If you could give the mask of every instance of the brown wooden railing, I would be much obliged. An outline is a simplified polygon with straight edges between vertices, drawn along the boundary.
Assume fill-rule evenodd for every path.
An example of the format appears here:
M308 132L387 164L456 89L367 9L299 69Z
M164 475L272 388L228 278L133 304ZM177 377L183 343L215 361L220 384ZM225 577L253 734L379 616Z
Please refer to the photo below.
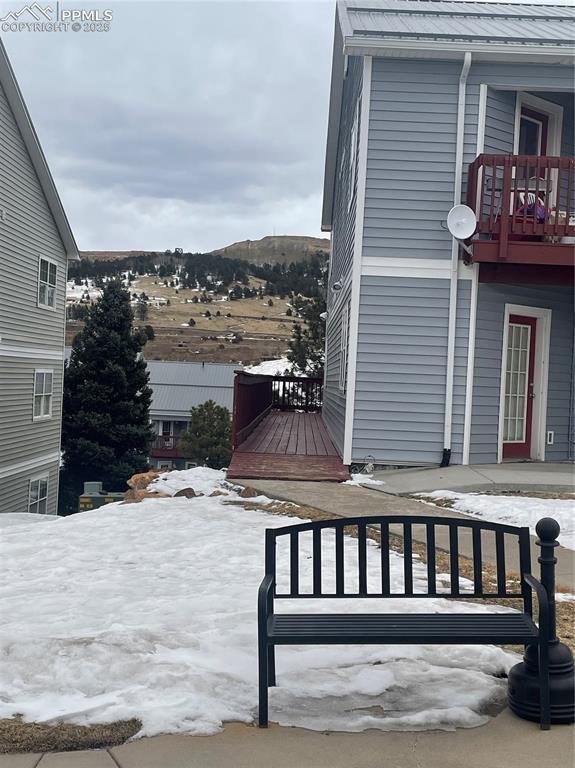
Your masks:
M166 456L179 456L179 445L181 438L180 436L156 436L152 442L151 449L151 454L159 457Z
M499 253L504 254L510 240L561 242L562 238L575 236L575 159L571 157L500 155L480 154L469 167L467 194L467 204L475 211L478 222L476 231L479 236L499 241Z
M322 405L323 387L323 379L292 376L266 376L237 371L234 382L234 398L232 422L232 440L234 449L238 447L272 409L287 411L301 410L306 412L320 410Z

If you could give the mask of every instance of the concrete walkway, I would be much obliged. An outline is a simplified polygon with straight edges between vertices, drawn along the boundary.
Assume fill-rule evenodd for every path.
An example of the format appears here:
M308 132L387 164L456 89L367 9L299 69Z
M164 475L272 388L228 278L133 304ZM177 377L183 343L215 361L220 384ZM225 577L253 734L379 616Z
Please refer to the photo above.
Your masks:
M461 466L457 465L444 468L411 468L396 470L385 470L374 473L374 478L385 482L385 486L378 486L388 494L409 494L437 490L469 491L482 490L498 490L521 491L536 489L540 491L563 492L575 492L575 464L568 462L553 463L535 462L505 463L499 464Z
M463 768L540 768L544 766L571 766L575 762L574 729L570 726L553 726L550 731L541 732L536 724L520 720L507 710L482 727L454 731L395 732L367 731L361 733L315 732L297 728L284 728L272 725L266 730L238 724L228 724L220 734L208 737L163 736L135 741L116 748L90 752L54 753L43 755L0 755L0 768Z
M469 519L469 517L451 509L431 506L415 499L396 496L382 491L382 486L359 487L354 485L313 482L259 480L247 482L262 493L273 498L311 506L337 516L346 517L382 515L411 515L424 516L429 515ZM557 559L556 578L558 586L575 591L575 553L571 550L557 546L555 552ZM518 553L516 547L506 547L507 570L519 571ZM483 554L486 561L496 564L494 541L486 539L483 545ZM460 554L472 558L471 535L461 534L460 539ZM539 549L535 544L536 538L532 536L532 572L539 575L539 567L537 560ZM447 534L443 540L438 536L438 546L448 549ZM419 532L414 528L414 539L424 542L423 531Z

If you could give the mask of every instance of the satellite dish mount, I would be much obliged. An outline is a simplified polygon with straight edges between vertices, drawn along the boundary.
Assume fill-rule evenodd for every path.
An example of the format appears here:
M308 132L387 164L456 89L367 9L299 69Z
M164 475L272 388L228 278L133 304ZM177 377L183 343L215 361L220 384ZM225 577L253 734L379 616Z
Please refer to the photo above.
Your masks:
M472 256L472 249L464 241L468 240L475 233L477 225L477 220L474 212L468 205L455 205L449 212L447 218L447 227L450 233L459 243L466 253Z

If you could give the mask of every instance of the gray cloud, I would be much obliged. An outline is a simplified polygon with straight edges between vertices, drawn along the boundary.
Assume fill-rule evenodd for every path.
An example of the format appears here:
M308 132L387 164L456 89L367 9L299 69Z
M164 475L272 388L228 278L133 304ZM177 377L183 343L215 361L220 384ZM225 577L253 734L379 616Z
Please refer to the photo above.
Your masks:
M328 101L330 60L334 7L327 2L132 2L99 5L115 9L110 33L46 34L5 33L4 39L81 249L214 248L235 240L275 233L318 234Z

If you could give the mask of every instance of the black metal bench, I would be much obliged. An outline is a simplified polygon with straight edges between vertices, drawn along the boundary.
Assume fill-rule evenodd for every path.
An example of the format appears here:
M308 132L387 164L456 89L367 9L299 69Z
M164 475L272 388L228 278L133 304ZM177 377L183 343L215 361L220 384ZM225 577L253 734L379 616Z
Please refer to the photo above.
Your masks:
M290 644L516 644L536 649L539 702L526 706L509 698L511 707L525 718L539 720L543 730L550 727L549 660L549 642L557 642L555 631L553 549L559 528L556 521L546 518L537 525L542 549L542 584L532 576L529 529L470 519L435 517L379 516L318 521L265 530L265 575L258 594L259 726L266 727L268 723L268 687L276 685L275 666L275 646ZM522 598L523 612L504 613L394 614L274 614L274 599L405 598L441 597L486 599L495 598ZM485 534L495 536L497 589L485 592L482 570L482 538ZM403 535L403 583L400 590L394 589L390 575L390 527ZM425 531L426 559L427 586L414 589L414 525ZM465 592L460 585L459 560L459 536L470 535L473 560L473 588ZM380 536L379 563L380 578L376 588L368 587L368 537L374 529ZM506 547L511 543L519 548L520 584L509 585L506 576ZM438 585L436 555L438 539L450 553L449 583ZM322 552L328 535L333 540L335 567L329 575L332 584L327 586L328 575L322 565ZM349 586L350 572L345 567L349 541L344 540L346 529L355 532L353 574L354 585ZM276 564L277 542L286 548L287 573L278 574ZM310 551L304 562L300 556L300 544L304 534L311 538ZM537 595L539 607L539 626L533 621L532 591ZM310 570L308 590L302 584L302 572L307 564ZM285 588L278 589L277 581L285 577Z

